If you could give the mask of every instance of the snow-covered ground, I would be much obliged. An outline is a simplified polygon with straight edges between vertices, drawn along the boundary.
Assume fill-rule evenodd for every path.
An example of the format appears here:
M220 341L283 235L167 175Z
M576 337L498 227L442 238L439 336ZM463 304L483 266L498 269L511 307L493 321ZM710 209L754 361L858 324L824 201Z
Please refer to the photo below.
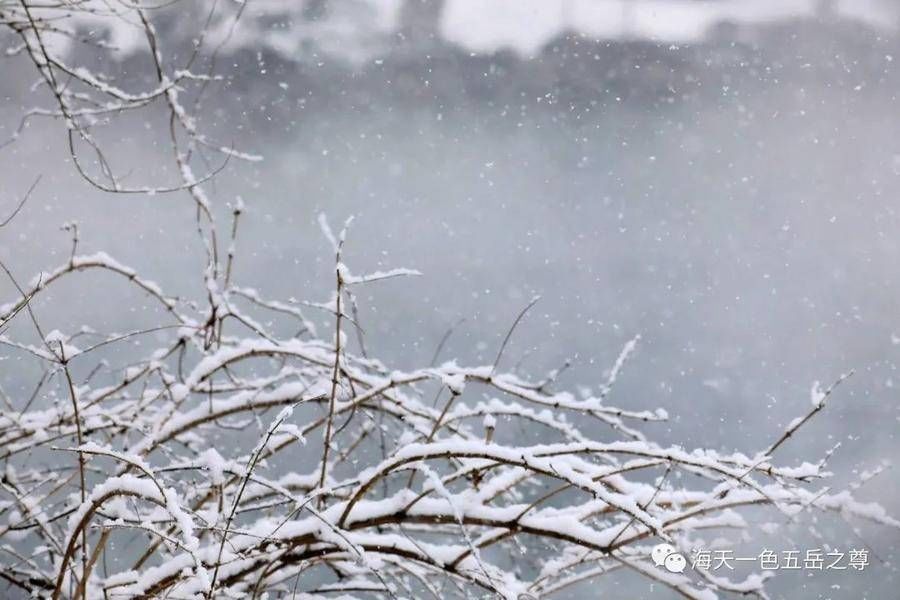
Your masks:
M448 0L442 17L440 30L446 39L474 51L486 52L509 48L529 57L553 38L567 32L579 33L598 40L617 40L628 39L678 43L702 42L717 25L728 23L739 25L762 24L816 16L821 9L819 0L498 0L487 2L476 0ZM892 28L897 25L900 12L896 4L877 0L845 0L835 3L833 13L836 17L857 20L877 28Z

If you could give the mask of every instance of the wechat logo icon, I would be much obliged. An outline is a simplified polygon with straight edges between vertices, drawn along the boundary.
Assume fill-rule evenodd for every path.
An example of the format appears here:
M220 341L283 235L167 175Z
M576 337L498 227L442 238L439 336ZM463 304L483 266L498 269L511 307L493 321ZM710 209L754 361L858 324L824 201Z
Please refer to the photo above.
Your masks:
M655 546L651 551L651 558L656 566L663 567L670 572L675 573L681 573L685 570L687 563L686 559L671 545L666 543L662 543Z

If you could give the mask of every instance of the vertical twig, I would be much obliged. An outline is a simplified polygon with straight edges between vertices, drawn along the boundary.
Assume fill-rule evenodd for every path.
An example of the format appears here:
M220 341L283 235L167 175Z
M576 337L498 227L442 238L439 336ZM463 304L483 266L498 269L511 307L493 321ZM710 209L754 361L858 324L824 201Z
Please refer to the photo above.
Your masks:
M324 486L327 476L327 466L332 433L335 407L340 378L341 329L342 317L342 305L341 301L343 289L343 282L341 258L342 239L338 245L336 253L336 264L335 273L337 293L335 299L335 333L334 354L328 410L324 439L320 473L318 484L320 489ZM318 501L319 506L323 504L324 498L320 497Z
M68 364L69 360L66 356L64 342L59 339L59 362L63 368L73 409L77 441L79 447L83 445L83 437L78 397ZM86 585L85 580L88 574L87 539L86 529L81 530L81 550L82 572L80 589L84 590ZM84 453L77 452L80 484L80 496L82 505L86 500L86 479L85 475L86 459Z
M495 372L501 359L504 351L511 337L519 323L530 309L540 300L540 296L535 296L520 312L509 329L500 347L491 369L491 377Z

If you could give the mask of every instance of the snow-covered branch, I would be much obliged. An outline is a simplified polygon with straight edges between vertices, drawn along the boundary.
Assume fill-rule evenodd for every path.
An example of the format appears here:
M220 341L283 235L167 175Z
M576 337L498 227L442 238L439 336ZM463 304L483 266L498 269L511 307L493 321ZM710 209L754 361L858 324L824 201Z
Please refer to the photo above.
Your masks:
M814 511L861 518L896 529L900 523L878 507L826 486L825 458L781 464L777 451L820 411L836 387L813 391L813 409L772 436L770 447L730 454L658 443L654 428L669 417L664 410L614 403L616 382L637 361L638 336L624 344L593 396L561 391L560 371L531 377L503 371L502 359L512 328L490 364L435 363L439 351L415 357L420 368L396 371L349 340L348 329L361 330L354 291L369 285L401 285L415 270L396 268L357 276L345 262L346 226L336 236L323 216L319 222L333 257L333 297L308 305L326 309L329 321L322 336L297 301L272 299L266 291L242 287L236 232L243 204L233 210L229 250L220 252L214 200L203 185L230 159L259 158L212 141L202 132L197 109L207 84L213 83L216 46L199 30L192 50L175 65L154 25L154 9L139 2L0 0L0 26L16 39L5 59L30 61L46 105L29 109L24 118L49 117L63 121L73 164L90 184L112 194L182 193L189 201L206 259L198 298L181 298L105 253L80 254L75 226L70 259L20 285L4 266L17 291L0 304L0 343L6 352L33 363L41 374L31 394L4 396L0 417L0 574L10 585L46 597L78 600L125 597L216 598L340 594L344 597L546 597L585 580L626 568L685 597L707 600L723 593L763 593L764 576L733 582L703 574L662 572L650 563L650 548L662 541L677 545L700 530L720 535L748 526L743 511L761 506L792 519ZM89 332L78 325L45 333L31 302L53 296L46 291L88 270L109 274L163 309L157 326L122 334ZM95 133L108 119L156 104L167 114L176 180L128 187L106 156ZM60 42L84 38L80 25L110 20L139 33L154 77L141 87L71 63ZM101 355L136 337L150 339L125 366L110 365ZM291 336L271 325L272 316L290 320L297 332ZM199 175L194 171L207 152L221 157ZM527 564L513 569L523 550L533 548ZM110 44L89 38L103 52Z

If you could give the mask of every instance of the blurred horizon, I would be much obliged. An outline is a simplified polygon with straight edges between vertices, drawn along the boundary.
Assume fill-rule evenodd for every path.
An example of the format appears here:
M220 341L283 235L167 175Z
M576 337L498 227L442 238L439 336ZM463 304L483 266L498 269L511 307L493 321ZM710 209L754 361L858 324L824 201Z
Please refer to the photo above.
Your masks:
M271 52L291 61L337 58L357 66L399 48L423 54L446 45L474 54L513 53L522 59L535 58L560 38L576 35L596 42L674 44L703 44L724 35L735 41L749 41L766 29L811 25L822 27L852 27L868 29L875 36L894 37L900 27L900 5L890 0L637 0L495 0L487 4L471 0L305 0L285 4L276 0L260 0L214 11L204 36L207 43L226 53L246 49ZM77 23L92 35L106 38L113 57L125 58L146 49L146 42L139 26L90 15L72 14ZM161 7L153 11L157 28L171 43L180 39L190 44L197 32L194 26L207 16L207 8L197 4L189 6ZM240 27L231 27L231 19L238 14ZM68 41L70 50L78 50Z

